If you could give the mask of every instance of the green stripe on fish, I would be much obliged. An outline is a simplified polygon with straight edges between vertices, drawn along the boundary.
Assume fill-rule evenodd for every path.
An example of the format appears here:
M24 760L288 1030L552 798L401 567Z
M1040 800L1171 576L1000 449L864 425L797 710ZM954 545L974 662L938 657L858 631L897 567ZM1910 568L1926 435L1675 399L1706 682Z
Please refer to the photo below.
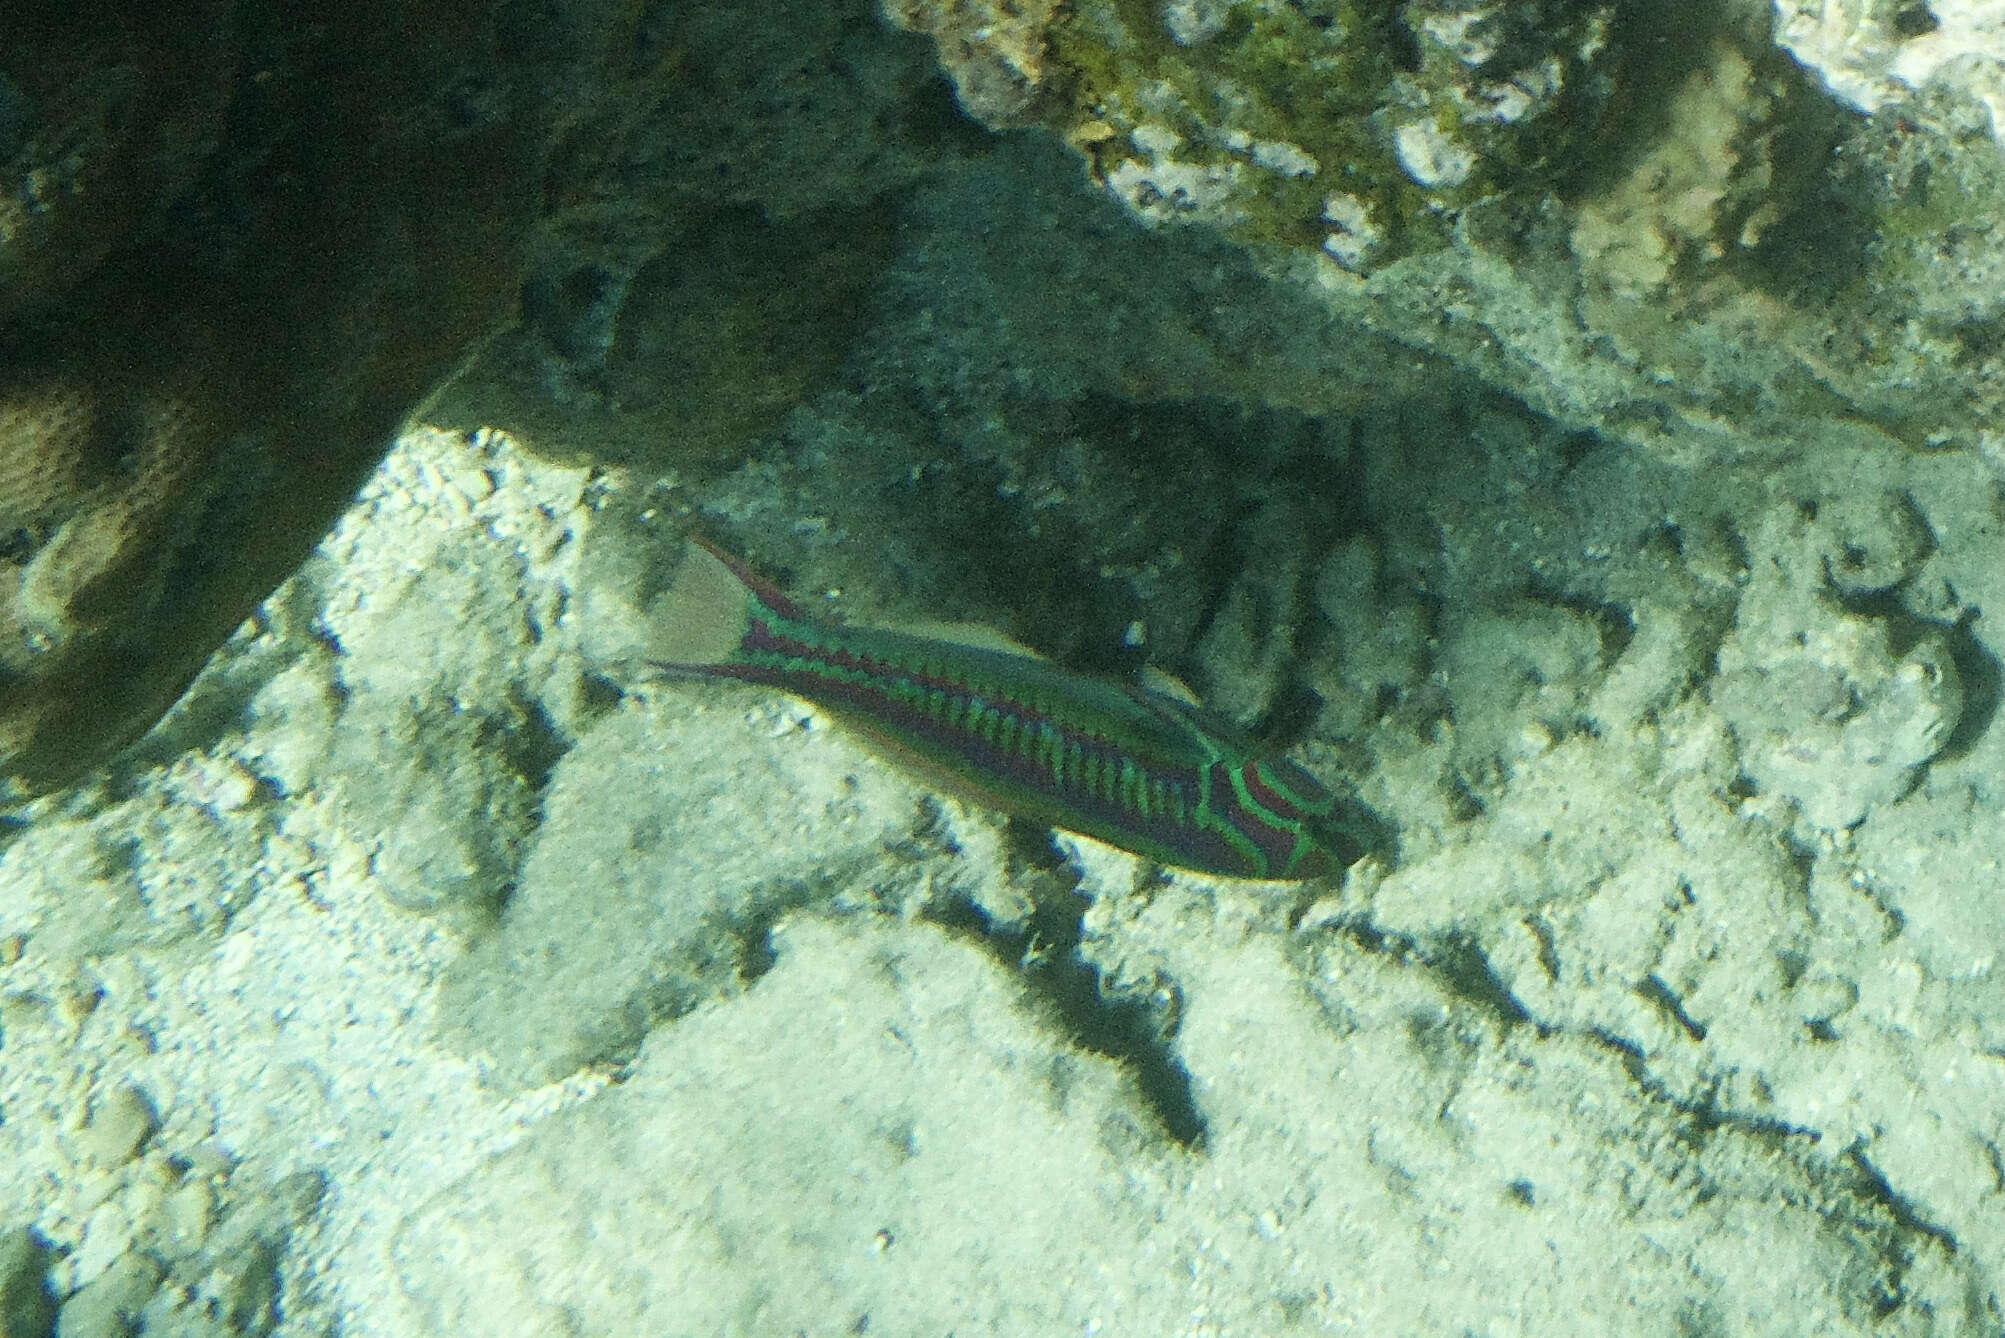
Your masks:
M1300 879L1336 872L1385 842L1382 825L1362 805L1335 795L1286 759L1262 756L1236 729L1183 701L1133 684L1075 673L1034 657L905 633L833 623L809 616L734 560L700 543L692 545L662 606L659 668L770 685L824 706L935 778L1005 811L1100 840L1164 864L1233 878Z

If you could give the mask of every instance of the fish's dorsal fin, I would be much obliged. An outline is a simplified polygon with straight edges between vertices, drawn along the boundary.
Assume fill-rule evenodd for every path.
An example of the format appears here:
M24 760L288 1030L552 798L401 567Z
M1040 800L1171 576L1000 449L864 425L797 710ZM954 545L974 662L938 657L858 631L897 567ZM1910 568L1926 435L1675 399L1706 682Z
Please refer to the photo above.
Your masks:
M1048 663L1050 658L986 624L974 622L904 621L883 624L885 629L907 635L942 641L970 648L1014 655Z
M1014 655L1047 664L1054 664L1050 657L1017 641L987 624L968 622L901 621L888 625L888 630L946 642L975 649ZM1181 679L1153 665L1144 664L1134 679L1135 685L1146 691L1192 708L1202 709L1202 701Z
M710 555L720 563L746 588L756 595L763 604L784 618L795 620L807 620L812 617L777 587L754 571L744 562L700 535L689 535L689 541L692 546Z

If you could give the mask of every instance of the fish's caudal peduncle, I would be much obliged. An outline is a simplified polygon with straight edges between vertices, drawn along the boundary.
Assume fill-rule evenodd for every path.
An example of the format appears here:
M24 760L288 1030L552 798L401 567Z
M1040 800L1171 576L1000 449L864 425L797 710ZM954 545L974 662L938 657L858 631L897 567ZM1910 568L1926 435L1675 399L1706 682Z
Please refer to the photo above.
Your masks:
M1224 876L1294 880L1334 873L1383 844L1378 820L1354 800L1340 799L1291 761L1260 755L1235 729L1183 701L1128 683L1075 673L1032 656L811 618L734 561L701 544L693 545L663 605L663 668L771 685L822 705L937 780L1003 810L1101 840L1162 863Z

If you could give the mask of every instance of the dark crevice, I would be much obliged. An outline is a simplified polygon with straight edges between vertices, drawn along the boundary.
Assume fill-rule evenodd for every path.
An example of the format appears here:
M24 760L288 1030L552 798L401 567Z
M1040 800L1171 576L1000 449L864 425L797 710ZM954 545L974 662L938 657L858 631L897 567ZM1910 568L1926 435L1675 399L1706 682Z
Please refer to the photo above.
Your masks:
M1447 777L1448 796L1452 819L1459 823L1471 822L1484 815L1487 810L1481 798L1477 795L1466 777L1457 772Z
M600 672L589 672L581 677L579 693L580 704L586 716L595 720L609 713L619 705L626 695L625 689L617 682Z
M1544 918L1533 915L1522 922L1534 938L1539 962L1549 981L1556 983L1560 980L1560 973L1555 932Z
M1596 627L1600 643L1601 665L1605 668L1615 663L1633 641L1636 629L1633 613L1627 605L1542 587L1535 583L1526 593L1533 601L1579 614L1589 619Z
M1814 845L1797 837L1794 832L1782 832L1779 839L1797 877L1796 884L1793 890L1796 904L1807 905L1810 900L1816 865L1819 853Z
M1706 1028L1691 1017L1684 1008L1681 1000L1656 974L1646 976L1636 987L1636 993L1676 1025L1694 1042L1703 1042L1707 1034Z
M1172 983L1158 978L1135 988L1111 988L1081 952L1083 902L1070 892L1048 882L1022 925L997 926L981 908L965 900L935 904L924 913L927 920L980 944L998 961L1018 972L1031 996L1049 1008L1073 1045L1119 1062L1134 1078L1140 1093L1170 1138L1188 1150L1201 1150L1207 1131L1191 1092L1189 1075L1173 1055L1172 1045L1180 1020L1182 998Z
M1882 1320L1907 1303L1904 1279L1926 1239L1955 1256L1959 1248L1951 1232L1920 1217L1854 1146L1835 1159L1817 1159L1810 1150L1821 1141L1820 1131L1723 1108L1719 1083L1697 1097L1678 1097L1649 1072L1644 1052L1634 1041L1599 1027L1581 1033L1613 1057L1648 1106L1668 1113L1671 1138L1692 1158L1700 1158L1721 1134L1747 1139L1787 1160L1816 1193L1798 1205L1859 1240L1879 1262L1878 1275L1864 1283L1863 1301ZM1423 942L1405 934L1389 933L1361 918L1331 926L1364 951L1435 970L1453 994L1482 1006L1508 1021L1533 1020L1495 977L1475 942L1454 936ZM1662 982L1651 976L1649 986L1638 988L1698 1038L1704 1034ZM1717 1191L1702 1180L1692 1191L1702 1201Z
M1710 1092L1703 1101L1675 1097L1663 1083L1648 1072L1642 1048L1633 1041L1600 1027L1591 1027L1583 1034L1613 1055L1633 1085L1651 1103L1670 1110L1682 1120L1679 1139L1689 1147L1701 1146L1706 1137L1723 1129L1753 1138L1769 1149L1778 1151L1800 1141L1820 1143L1822 1134L1814 1129L1721 1109L1717 1103L1717 1092Z
M1841 1161L1855 1173L1856 1182L1848 1187L1861 1196L1878 1204L1902 1229L1937 1241L1951 1256L1958 1253L1958 1245L1953 1233L1921 1218L1907 1200L1892 1188L1880 1171L1867 1160L1862 1147L1855 1145L1845 1151Z
M128 798L145 774L165 767L184 754L212 751L248 724L251 704L268 683L299 659L299 651L280 644L276 649L258 646L229 659L182 696L160 721L119 755L110 770Z
M1334 921L1332 927L1364 952L1390 959L1402 966L1418 966L1430 972L1452 997L1474 1006L1509 1028L1532 1023L1542 1034L1545 1030L1496 974L1480 944L1471 936L1455 932L1424 938L1389 932L1362 919Z
M1977 639L1971 627L1979 614L1972 610L1946 631L1947 648L1962 684L1963 700L1961 712L1942 747L1933 760L1937 763L1964 757L1989 729L2000 708L2001 692L2005 692L2005 673L1998 659Z
M736 973L740 983L748 988L773 969L778 957L772 942L772 930L783 910L791 908L771 907L753 916L739 931Z
M716 968L727 968L739 986L747 988L774 968L779 956L773 942L773 928L788 915L808 907L827 905L841 879L825 870L818 876L784 879L765 888L753 904L730 915L717 917L713 930L702 936L702 941L718 944L717 951L705 954L696 974L700 980L715 983L722 975ZM689 993L671 999L667 1010L658 1010L659 1017L679 1017L702 1001L701 993Z
M548 715L541 703L516 691L511 691L511 703L521 718L500 731L498 745L509 768L520 776L536 799L539 815L542 798L557 762L569 751L572 742Z
M1532 1017L1497 975L1477 941L1465 934L1451 933L1431 940L1422 947L1421 958L1437 975L1453 995L1477 1006L1511 1026L1530 1022Z
M1876 1318L1884 1319L1907 1303L1904 1279L1923 1239L1935 1244L1954 1257L1959 1250L1953 1234L1921 1218L1854 1146L1833 1159L1817 1159L1808 1150L1822 1139L1818 1131L1720 1109L1717 1084L1699 1100L1679 1098L1648 1073L1642 1052L1633 1042L1597 1028L1586 1033L1613 1055L1644 1099L1675 1114L1678 1140L1696 1157L1721 1132L1749 1139L1790 1162L1818 1193L1814 1200L1796 1205L1814 1213L1831 1227L1854 1237L1878 1259L1882 1276L1870 1281L1871 1294L1866 1299Z

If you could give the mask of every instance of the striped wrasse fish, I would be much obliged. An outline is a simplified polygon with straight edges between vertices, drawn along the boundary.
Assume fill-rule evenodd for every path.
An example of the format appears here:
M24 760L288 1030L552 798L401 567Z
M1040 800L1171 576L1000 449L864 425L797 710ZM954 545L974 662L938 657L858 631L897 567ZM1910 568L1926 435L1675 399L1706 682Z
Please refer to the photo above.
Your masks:
M836 623L808 614L737 561L700 541L693 542L658 609L654 667L671 673L735 679L775 687L823 706L935 782L1007 812L1097 839L1159 863L1216 875L1258 879L1302 879L1335 873L1385 844L1385 828L1362 804L1336 796L1287 760L1263 755L1239 731L1183 700L1134 684L1069 671L1033 656L912 634Z

